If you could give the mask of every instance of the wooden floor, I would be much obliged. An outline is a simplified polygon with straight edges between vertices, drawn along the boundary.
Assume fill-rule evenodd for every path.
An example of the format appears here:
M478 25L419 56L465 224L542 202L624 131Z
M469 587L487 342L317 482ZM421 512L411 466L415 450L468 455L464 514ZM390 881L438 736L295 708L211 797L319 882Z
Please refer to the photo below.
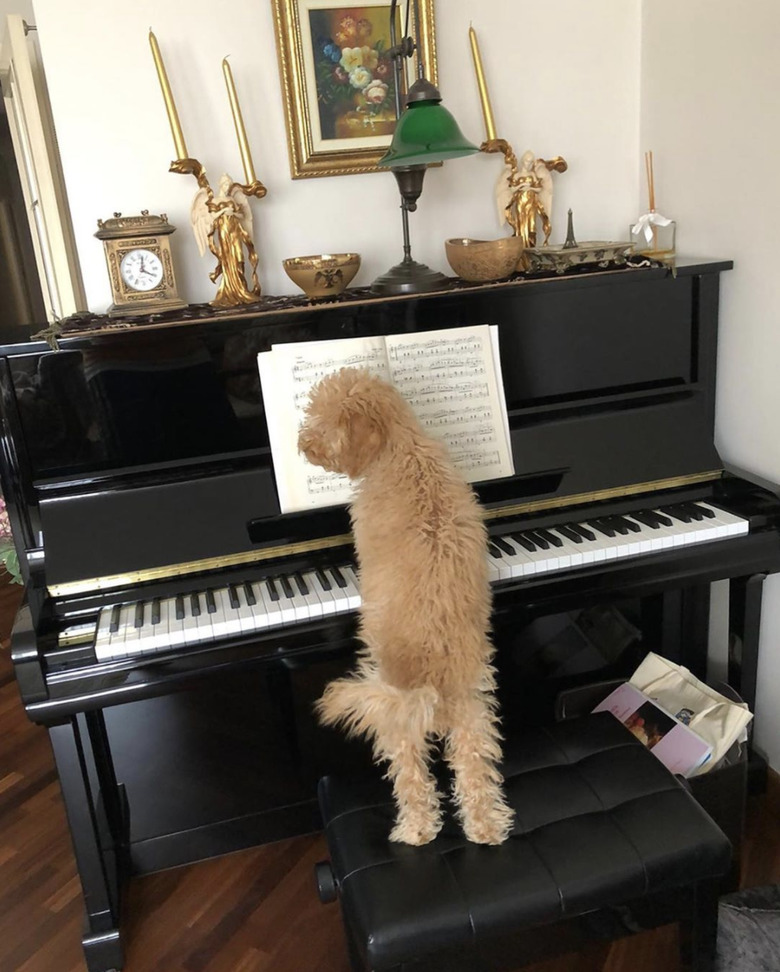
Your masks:
M337 906L321 906L314 888L313 864L327 855L321 836L286 841L207 862L137 879L131 884L125 922L126 972L348 972ZM80 890L46 731L28 722L19 700L8 652L10 626L20 595L17 587L0 582L0 934L0 972L83 972ZM670 972L677 967L675 926L533 967L533 972ZM772 774L768 795L750 798L743 885L754 886L780 880L780 778Z

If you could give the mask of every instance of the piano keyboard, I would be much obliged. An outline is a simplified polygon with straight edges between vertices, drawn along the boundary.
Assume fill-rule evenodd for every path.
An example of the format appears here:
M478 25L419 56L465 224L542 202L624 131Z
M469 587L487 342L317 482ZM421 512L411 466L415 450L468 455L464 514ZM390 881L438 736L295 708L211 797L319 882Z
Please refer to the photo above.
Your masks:
M181 595L107 606L100 611L94 645L97 660L149 655L237 635L243 635L352 611L361 605L358 579L352 566L346 565L271 577ZM696 502L566 523L547 528L512 532L490 538L488 556L491 583L578 568L704 542L726 539L749 533L747 520L703 502Z

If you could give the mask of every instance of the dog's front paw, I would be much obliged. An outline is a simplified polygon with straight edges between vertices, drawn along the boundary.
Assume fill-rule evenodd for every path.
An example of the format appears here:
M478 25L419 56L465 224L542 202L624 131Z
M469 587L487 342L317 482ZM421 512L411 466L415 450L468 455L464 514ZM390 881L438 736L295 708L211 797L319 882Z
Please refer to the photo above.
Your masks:
M397 821L389 837L390 841L419 846L429 843L436 837L442 825L440 814L433 815L411 814L407 813L399 816Z

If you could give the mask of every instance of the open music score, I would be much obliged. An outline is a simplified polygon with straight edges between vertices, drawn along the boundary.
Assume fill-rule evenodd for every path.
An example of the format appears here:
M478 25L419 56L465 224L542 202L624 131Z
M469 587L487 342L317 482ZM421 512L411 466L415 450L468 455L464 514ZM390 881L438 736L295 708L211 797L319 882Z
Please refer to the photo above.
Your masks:
M482 481L514 474L500 364L497 326L482 325L407 334L274 345L271 351L257 355L279 499L283 513L349 503L354 488L349 479L311 466L297 451L297 436L311 388L324 376L345 367L362 367L392 383L409 403L428 434L446 444L454 462L468 482Z

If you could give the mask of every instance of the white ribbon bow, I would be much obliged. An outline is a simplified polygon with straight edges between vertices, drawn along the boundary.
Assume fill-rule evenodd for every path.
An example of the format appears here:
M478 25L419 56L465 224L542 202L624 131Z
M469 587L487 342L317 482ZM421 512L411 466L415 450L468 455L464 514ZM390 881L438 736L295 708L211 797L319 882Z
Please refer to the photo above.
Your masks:
M653 227L665 227L671 224L671 220L652 210L642 214L631 229L632 233L637 236L643 235L648 244L652 242L654 234Z

